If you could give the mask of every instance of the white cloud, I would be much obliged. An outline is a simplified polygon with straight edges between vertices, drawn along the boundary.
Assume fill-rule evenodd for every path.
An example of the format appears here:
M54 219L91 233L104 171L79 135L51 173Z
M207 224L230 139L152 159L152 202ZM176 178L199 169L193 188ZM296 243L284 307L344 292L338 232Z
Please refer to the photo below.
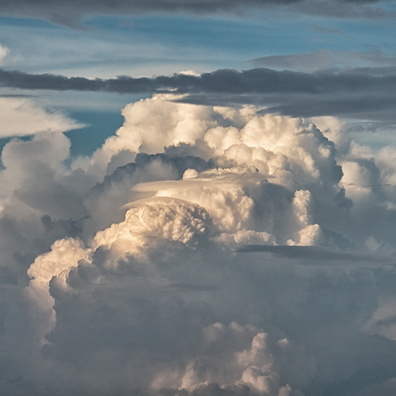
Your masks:
M41 106L32 99L11 97L0 97L0 119L3 121L0 129L0 137L12 137L32 135L42 131L61 132L82 127L82 125L72 120L60 113L47 110Z

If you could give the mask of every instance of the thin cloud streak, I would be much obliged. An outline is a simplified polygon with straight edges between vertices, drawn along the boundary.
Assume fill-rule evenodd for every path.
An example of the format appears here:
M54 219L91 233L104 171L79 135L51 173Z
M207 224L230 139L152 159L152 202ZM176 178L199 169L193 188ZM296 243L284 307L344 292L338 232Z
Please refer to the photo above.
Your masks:
M297 263L299 264L333 266L344 267L350 265L354 267L365 268L377 268L379 263L393 267L396 267L396 260L388 256L376 256L354 252L348 252L333 250L327 248L310 246L298 246L278 245L274 246L268 245L245 245L234 249L235 253L269 253L274 256L295 260L304 260Z
M356 64L364 65L368 67L396 67L396 57L392 56L388 56L378 50L364 52L356 51L345 51L319 50L319 51L300 53L295 53L287 55L274 55L266 56L250 60L249 63L254 67L260 67L271 68L279 70L289 70L305 72L311 72L329 70L345 70L352 69Z

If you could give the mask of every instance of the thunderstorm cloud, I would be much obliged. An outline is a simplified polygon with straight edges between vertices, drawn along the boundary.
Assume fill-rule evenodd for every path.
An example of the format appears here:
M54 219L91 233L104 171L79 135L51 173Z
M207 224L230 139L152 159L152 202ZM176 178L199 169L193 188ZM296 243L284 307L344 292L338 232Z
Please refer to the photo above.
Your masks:
M228 396L388 395L395 391L396 375L395 269L396 165L387 147L374 156L356 142L343 136L342 128L331 118L306 119L262 112L253 105L237 108L181 103L161 94L125 106L123 126L90 156L70 158L70 142L61 131L39 131L29 139L13 139L5 145L2 154L0 209L1 287L3 298L0 307L1 393L7 395L117 395Z

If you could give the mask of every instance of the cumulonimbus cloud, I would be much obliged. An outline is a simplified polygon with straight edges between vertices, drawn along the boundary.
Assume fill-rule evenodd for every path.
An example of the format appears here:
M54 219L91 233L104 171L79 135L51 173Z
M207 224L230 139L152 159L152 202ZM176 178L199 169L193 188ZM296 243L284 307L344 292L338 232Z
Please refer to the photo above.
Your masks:
M123 126L90 157L70 158L70 142L62 133L44 132L27 139L10 141L2 151L0 202L0 283L4 298L0 302L0 363L0 393L51 396L57 394L211 396L311 396L321 394L354 395L387 395L395 390L396 327L394 319L396 170L393 149L389 147L374 154L344 136L337 120L317 119L317 126L310 121L277 114L262 114L259 107L218 107L172 102L159 95L125 106Z

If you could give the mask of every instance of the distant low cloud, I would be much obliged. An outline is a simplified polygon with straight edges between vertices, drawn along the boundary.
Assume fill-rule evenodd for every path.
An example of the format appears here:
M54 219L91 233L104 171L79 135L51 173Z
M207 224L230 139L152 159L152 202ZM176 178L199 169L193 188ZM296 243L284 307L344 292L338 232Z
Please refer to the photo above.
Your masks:
M77 2L64 0L53 2L46 0L40 0L33 2L26 0L18 0L11 2L2 2L0 6L0 13L6 15L27 16L45 18L57 23L72 25L85 16L101 14L117 15L166 12L171 13L180 12L198 14L235 13L243 8L245 10L258 8L265 9L274 8L312 14L343 18L348 17L357 18L373 18L387 16L387 11L373 5L381 2L377 0L339 0L335 2L326 0L248 0L243 2L243 7L238 0L226 0L212 1L202 0L198 1L166 0L155 1L135 0L130 1L124 0L115 0L111 2L104 0L95 1L87 0Z
M375 50L367 52L351 51L342 51L321 50L312 52L291 54L287 55L271 55L253 59L249 63L256 67L266 67L283 70L290 70L306 72L313 72L321 70L340 69L349 69L358 64L365 67L392 67L396 66L396 56L385 56L381 51Z
M176 74L169 76L159 76L152 78L136 78L125 76L109 79L90 79L82 77L70 77L48 74L35 75L17 71L0 70L0 86L30 90L43 89L65 91L65 90L114 92L122 94L143 93L162 93L184 95L177 100L193 103L216 105L229 105L252 104L266 106L272 111L287 115L307 117L329 115L378 120L391 122L396 121L394 110L396 103L396 69L392 67L368 67L341 71L321 71L310 73L285 70L281 71L265 68L259 68L242 71L223 69L199 75Z

